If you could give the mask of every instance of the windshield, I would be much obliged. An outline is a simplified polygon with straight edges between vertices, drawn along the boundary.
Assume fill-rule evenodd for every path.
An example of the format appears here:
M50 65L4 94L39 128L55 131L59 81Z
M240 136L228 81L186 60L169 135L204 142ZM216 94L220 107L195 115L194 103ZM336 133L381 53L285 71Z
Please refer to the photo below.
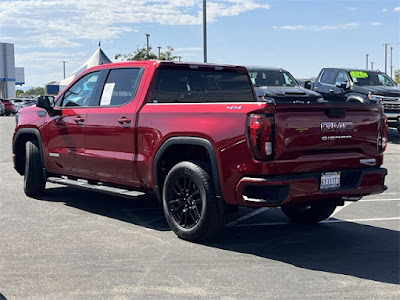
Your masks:
M383 73L374 72L362 71L350 71L350 74L354 83L355 84L359 86L396 86L395 82L387 75Z
M286 87L294 87L299 85L292 75L288 72L279 70L250 70L249 73L252 81L255 86L265 86Z

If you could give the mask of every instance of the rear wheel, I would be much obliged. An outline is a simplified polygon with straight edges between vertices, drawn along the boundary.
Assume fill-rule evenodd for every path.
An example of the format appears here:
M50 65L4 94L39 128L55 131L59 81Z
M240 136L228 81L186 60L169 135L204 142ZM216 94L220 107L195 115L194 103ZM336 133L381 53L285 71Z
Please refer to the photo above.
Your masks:
M177 164L172 168L168 174L164 184L163 195L163 208L166 219L169 225L179 238L191 241L197 241L209 238L217 234L224 227L224 205L223 200L215 195L214 187L212 178L207 171L208 167L202 167L192 162L185 161Z
M26 144L26 158L25 162L24 183L24 190L26 195L32 197L30 196L35 196L39 195L43 193L45 189L45 184L46 182L43 170L43 166L42 162L39 148L36 142L28 141Z
M323 204L301 205L284 205L280 208L288 218L292 221L296 223L303 224L315 224L329 218L336 208L336 205L329 203L321 203Z

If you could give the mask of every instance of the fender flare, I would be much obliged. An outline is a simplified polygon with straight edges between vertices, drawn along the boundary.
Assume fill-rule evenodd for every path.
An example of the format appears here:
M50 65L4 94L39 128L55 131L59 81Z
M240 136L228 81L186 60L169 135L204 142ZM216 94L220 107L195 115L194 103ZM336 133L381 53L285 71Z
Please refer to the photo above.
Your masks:
M361 102L359 103L363 103L365 104L369 102L365 98L360 95L356 94L351 94L347 95L346 103L347 102L353 102L355 101L354 100ZM353 101L348 101L350 100L353 100Z
M42 141L40 133L38 129L34 128L22 128L18 130L14 136L12 146L12 152L15 156L16 154L16 149L15 149L17 141L24 135L33 135L37 138L39 150L43 168L43 170L45 178L47 178L47 171L46 171L44 159L42 145Z
M153 165L154 190L159 200L162 200L161 189L160 185L163 183L159 182L158 169L159 160L168 148L174 145L193 145L200 146L204 147L207 151L210 158L211 165L215 191L217 197L222 197L222 192L220 184L218 168L217 160L214 149L210 141L204 138L196 137L171 137L163 143L157 152L154 158Z

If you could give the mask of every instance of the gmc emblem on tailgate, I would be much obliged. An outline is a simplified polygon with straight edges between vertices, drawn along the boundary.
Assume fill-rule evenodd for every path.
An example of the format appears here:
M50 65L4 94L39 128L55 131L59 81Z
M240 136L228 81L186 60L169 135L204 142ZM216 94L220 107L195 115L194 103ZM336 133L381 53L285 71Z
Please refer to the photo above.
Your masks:
M353 122L321 122L321 131L331 131L329 132L336 131L352 131L353 129Z

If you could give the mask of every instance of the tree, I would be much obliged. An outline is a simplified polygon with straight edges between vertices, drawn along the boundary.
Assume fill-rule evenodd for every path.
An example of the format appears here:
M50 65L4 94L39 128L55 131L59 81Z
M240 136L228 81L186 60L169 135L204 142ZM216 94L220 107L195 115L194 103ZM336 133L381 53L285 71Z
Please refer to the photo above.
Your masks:
M27 91L24 93L30 96L44 95L45 93L44 87L37 87L35 88L31 88Z
M147 54L147 47L145 47L137 48L133 53L125 54L117 54L115 55L115 59L119 59L131 61L138 60L154 59L165 60L173 60L177 58L178 56L173 55L173 51L174 51L173 47L169 46L166 46L167 50L165 51L160 52L160 58L154 51L153 52L151 47L149 47L149 51Z
M16 97L21 97L24 93L24 91L20 89L17 89L16 92Z
M394 81L398 84L400 84L400 69L396 69L398 70L395 70L395 77Z
M173 60L178 58L178 56L173 55L174 48L170 46L167 46L167 50L163 52L160 53L160 58L158 59L163 60Z

